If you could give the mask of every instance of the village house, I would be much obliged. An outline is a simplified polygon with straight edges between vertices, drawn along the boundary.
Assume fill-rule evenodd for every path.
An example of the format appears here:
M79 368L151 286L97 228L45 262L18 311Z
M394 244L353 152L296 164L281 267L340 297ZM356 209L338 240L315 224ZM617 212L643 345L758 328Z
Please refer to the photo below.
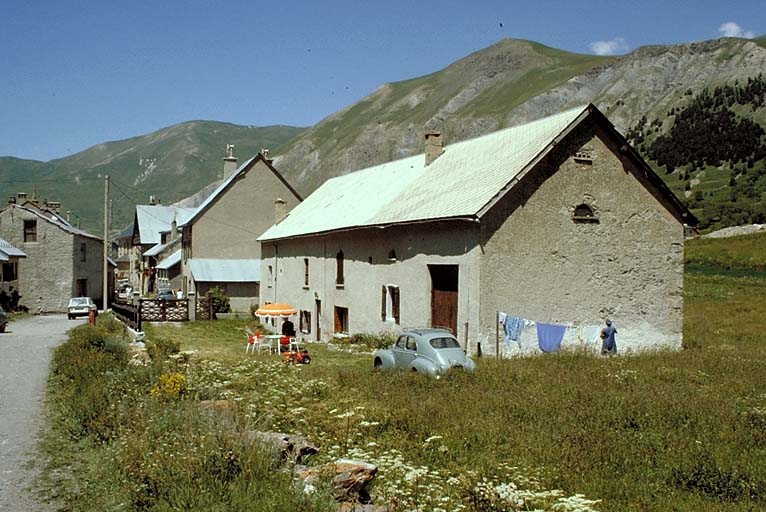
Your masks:
M184 294L194 291L200 298L213 288L219 288L228 296L233 311L249 311L252 305L258 304L261 277L260 246L257 242L257 237L300 202L301 197L272 165L271 160L261 152L237 168L237 159L232 155L230 146L230 153L224 160L224 180L186 220L178 225L182 228L182 269Z
M541 325L596 326L611 318L617 328L619 350L664 346L680 348L682 339L682 308L684 223L695 224L695 219L597 108L589 104L539 120L447 146L439 133L426 133L425 154L386 163L327 181L288 215L261 236L262 302L286 302L300 310L299 327L307 339L321 340L362 332L400 331L403 327L448 326L470 352L511 354L517 344L505 344L501 319L510 315Z
M13 300L13 291L19 289L18 276L18 263L20 258L25 258L26 254L15 246L4 239L0 238L0 307L7 311L16 305Z
M155 197L150 197L150 205L136 205L133 225L131 245L133 251L127 253L132 265L130 284L134 290L143 295L157 293L158 273L157 264L169 255L168 250L178 238L178 225L194 213L195 209L191 208L157 204Z
M34 196L29 200L24 192L11 197L7 206L0 211L0 236L27 255L16 263L17 290L20 295L19 305L34 313L64 312L69 300L72 296L89 296L99 305L103 305L103 248L102 239L75 227L60 215L61 204L57 202L39 202Z

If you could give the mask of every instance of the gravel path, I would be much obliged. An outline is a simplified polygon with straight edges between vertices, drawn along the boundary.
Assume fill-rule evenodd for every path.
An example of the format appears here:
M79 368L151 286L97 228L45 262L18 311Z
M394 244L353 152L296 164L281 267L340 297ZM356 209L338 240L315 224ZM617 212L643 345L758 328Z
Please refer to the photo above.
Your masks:
M66 339L66 331L84 321L68 321L64 315L38 316L12 322L8 325L5 333L0 334L0 511L7 512L48 511L54 507L37 502L30 488L38 473L36 451L36 442L41 423L46 381L52 349Z

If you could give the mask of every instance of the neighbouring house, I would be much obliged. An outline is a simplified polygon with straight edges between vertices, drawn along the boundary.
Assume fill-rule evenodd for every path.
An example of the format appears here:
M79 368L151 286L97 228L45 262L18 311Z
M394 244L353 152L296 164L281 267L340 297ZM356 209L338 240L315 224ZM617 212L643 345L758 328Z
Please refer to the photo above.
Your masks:
M26 255L22 250L0 237L0 300L0 306L7 311L10 305L11 291L19 289L18 276L18 263L21 257L25 259Z
M287 182L262 152L236 168L237 159L230 154L224 160L224 180L186 221L178 224L182 229L182 268L184 293L193 292L201 297L213 288L220 288L230 299L230 305L233 311L249 311L250 307L259 302L261 274L260 245L257 241L258 236L300 202L302 198Z
M442 134L426 133L425 156L412 156L329 180L262 236L262 302L287 302L300 310L299 327L308 338L318 340L360 332L398 331L407 326L448 326L470 352L507 353L498 322L499 311L536 322L564 325L598 325L611 318L617 328L619 348L680 347L682 339L682 310L684 222L691 225L697 221L598 109L590 104L539 120L444 147Z
M167 255L168 245L178 239L178 226L195 212L194 208L171 206L156 204L154 198L150 198L150 205L136 205L133 226L131 245L133 252L130 257L132 261L130 283L134 290L144 295L157 292L157 266Z
M131 271L134 265L135 257L135 251L132 245L133 233L133 225L132 223L115 236L115 240L117 247L114 259L116 265L115 278L119 284L128 284L137 288L139 283L131 281L132 272Z
M23 251L27 256L17 262L17 291L21 295L19 304L34 313L63 312L72 296L90 296L98 305L103 306L103 266L104 256L102 239L75 227L60 215L60 202L39 202L34 196L29 200L24 192L10 198L8 206L0 211L0 236Z

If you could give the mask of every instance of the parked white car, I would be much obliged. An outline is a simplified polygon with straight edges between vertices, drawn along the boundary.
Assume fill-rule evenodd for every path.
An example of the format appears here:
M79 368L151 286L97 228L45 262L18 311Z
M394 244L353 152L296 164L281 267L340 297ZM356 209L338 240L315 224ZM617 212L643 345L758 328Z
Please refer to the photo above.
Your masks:
M75 297L70 299L67 309L67 315L70 320L78 316L88 316L91 311L97 311L96 305L90 297Z

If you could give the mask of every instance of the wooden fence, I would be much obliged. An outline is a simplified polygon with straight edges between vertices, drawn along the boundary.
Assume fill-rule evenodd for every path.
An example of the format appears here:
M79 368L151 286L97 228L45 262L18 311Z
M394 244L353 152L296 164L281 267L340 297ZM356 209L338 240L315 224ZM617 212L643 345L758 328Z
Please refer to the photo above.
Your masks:
M189 320L189 299L160 300L156 299L141 299L135 304L118 301L113 302L111 307L114 314L129 326L140 331L142 322L146 321L165 322L183 322ZM195 310L197 320L210 320L215 318L212 307L212 298L207 297L196 299Z

